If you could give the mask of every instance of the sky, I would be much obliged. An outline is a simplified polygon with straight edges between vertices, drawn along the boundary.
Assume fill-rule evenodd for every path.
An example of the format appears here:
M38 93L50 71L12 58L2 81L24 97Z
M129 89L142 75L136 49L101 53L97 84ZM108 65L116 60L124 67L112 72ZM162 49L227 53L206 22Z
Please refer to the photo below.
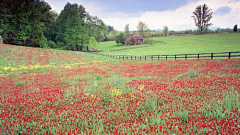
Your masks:
M124 31L125 26L129 23L130 30L136 30L139 21L146 23L151 30L163 29L165 25L169 27L170 30L177 30L175 31L183 30L196 29L194 21L192 17L195 9L198 5L207 4L210 9L212 9L213 15L212 21L210 22L214 24L210 27L233 28L237 23L240 27L240 0L44 0L51 5L52 9L58 13L63 9L67 2L72 3L70 4L76 3L85 7L87 12L92 16L96 16L104 21L105 24L112 26L119 31Z

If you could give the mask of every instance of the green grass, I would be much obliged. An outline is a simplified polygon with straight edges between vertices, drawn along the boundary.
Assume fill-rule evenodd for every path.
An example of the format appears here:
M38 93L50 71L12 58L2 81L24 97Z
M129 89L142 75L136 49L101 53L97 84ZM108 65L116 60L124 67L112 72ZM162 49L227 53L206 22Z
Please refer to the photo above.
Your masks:
M232 33L230 34L225 34L203 35L183 36L161 37L153 38L154 40L159 41L165 42L167 44L162 44L158 43L153 46L144 48L140 48L134 49L115 52L111 52L108 50L127 48L133 46L126 46L116 45L116 43L112 41L110 42L104 42L100 43L100 50L107 54L124 55L134 55L138 56L145 55L162 55L181 54L202 53L222 52L239 51L240 51L240 33Z

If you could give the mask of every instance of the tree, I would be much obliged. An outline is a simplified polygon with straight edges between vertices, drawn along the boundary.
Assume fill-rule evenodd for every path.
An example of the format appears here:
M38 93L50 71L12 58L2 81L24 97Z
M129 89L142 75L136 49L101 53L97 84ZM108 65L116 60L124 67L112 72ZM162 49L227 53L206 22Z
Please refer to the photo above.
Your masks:
M137 27L138 31L139 34L144 36L145 37L149 35L149 31L150 31L148 27L148 25L143 22L139 21L139 23Z
M108 28L108 33L110 33L113 29L114 31L114 27L109 25L107 26Z
M212 23L210 23L210 21L212 18L212 16L213 12L211 12L211 8L210 10L206 4L201 5L197 6L194 12L193 11L194 16L191 16L194 18L195 24L198 29L200 29L201 34L204 32L202 31L208 28L208 27L212 25Z
M127 37L125 33L123 32L120 33L120 34L116 36L116 43L118 44L122 43L120 44L123 44L123 41L127 39Z
M116 39L117 31L113 29L107 36L109 40L110 40L114 41Z
M169 30L167 26L164 26L163 29L163 33L166 38L169 34Z
M86 18L86 21L85 22L87 26L88 30L89 37L93 37L92 36L96 37L96 40L99 42L103 40L104 38L104 33L106 33L105 31L109 30L108 29L108 28L102 20L95 16L96 17L91 16L88 14Z
M88 48L90 51L96 51L97 50L99 46L97 41L96 40L94 36L90 38Z
M238 29L236 24L233 29L234 32L237 32Z
M65 46L66 49L71 50L78 50L76 51L82 50L87 46L89 39L88 33L84 32L87 30L87 25L84 24L85 16L85 9L84 7L80 5L67 3L64 8L64 10L62 10L57 20L57 42L60 42L61 45L65 45ZM65 44L61 44L62 41ZM60 47L64 47L64 46L58 46Z
M3 39L5 43L23 45L31 46L36 47L46 47L47 45L47 41L44 34L44 31L46 31L46 24L52 19L50 13L51 8L49 4L41 0L5 0L7 1L2 1L0 4L0 31L3 35Z
M4 43L3 42L2 36L0 34L0 44Z
M129 25L128 23L125 27L124 32L126 33L127 37L130 35L129 29Z

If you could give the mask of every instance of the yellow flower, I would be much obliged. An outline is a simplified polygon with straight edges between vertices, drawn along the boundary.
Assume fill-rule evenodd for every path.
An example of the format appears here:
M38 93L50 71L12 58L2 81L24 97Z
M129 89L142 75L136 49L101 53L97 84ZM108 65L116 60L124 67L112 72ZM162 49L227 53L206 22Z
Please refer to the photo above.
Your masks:
M96 98L96 95L92 94L90 95L92 98Z
M138 86L139 91L140 90L143 90L145 86L145 85L142 84Z
M207 75L206 74L205 79L211 79L211 76L209 75Z
M113 88L111 91L111 97L120 96L122 94L122 90L117 88Z

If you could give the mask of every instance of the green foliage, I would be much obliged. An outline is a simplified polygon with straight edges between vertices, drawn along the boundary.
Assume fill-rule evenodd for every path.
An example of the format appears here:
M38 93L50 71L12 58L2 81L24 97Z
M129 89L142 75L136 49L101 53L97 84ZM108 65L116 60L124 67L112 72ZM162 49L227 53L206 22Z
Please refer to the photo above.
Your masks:
M139 34L144 36L145 37L150 36L148 35L150 31L147 24L141 21L139 21L139 23L137 27L138 31Z
M169 36L169 30L167 26L164 26L163 31L163 33L165 37Z
M65 44L65 48L69 50L82 50L84 45L88 42L88 37L86 31L85 33L86 27L84 24L84 18L83 18L86 12L85 11L83 6L78 6L77 4L73 4L67 3L62 11L59 16L57 20L57 32L56 36L57 42L63 42L64 44L60 43L62 48Z
M1 35L0 36L0 44L4 43L3 42L3 39Z
M189 73L188 78L193 78L198 75L198 72L197 72L193 70L189 70Z
M57 48L57 45L54 41L50 40L48 42L48 47L53 48Z
M97 41L96 40L94 36L90 38L88 48L90 51L96 51L97 50L99 46Z
M112 32L111 30L107 36L108 39L112 41L115 41L117 33L117 31L113 29Z
M22 86L24 83L24 81L16 81L15 83L14 81L14 86L17 87Z
M43 1L35 0L30 1L30 0L24 1L26 0L7 0L9 1L5 1L1 2L0 7L1 11L0 12L1 15L0 20L0 29L3 33L3 40L5 43L12 44L24 45L36 47L46 47L47 45L47 41L45 37L44 33L46 26L47 23L52 19L50 14L49 13L51 9L50 5Z
M121 32L120 34L116 36L116 43L119 44L123 44L123 41L127 39L127 37L125 33Z
M144 42L144 44L156 44L158 42L151 38L148 39L145 39Z
M175 77L177 78L181 78L185 77L185 74L180 74Z
M72 50L88 50L88 43L90 37L94 36L98 42L106 39L108 32L108 28L100 18L90 16L82 5L73 4L67 3L62 11L59 16L56 12L52 11L50 5L44 1L40 0L8 0L0 3L0 33L3 37L3 42L9 44L14 44L35 47L40 47L45 48L49 47L54 48L58 48Z

